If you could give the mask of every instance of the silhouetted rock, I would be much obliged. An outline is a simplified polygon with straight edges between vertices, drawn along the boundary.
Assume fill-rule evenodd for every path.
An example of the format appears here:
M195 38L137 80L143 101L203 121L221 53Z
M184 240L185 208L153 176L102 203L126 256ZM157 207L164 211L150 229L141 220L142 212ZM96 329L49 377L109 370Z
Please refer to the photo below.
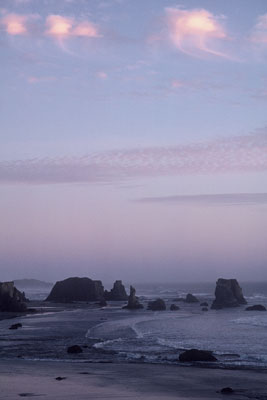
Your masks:
M186 350L185 352L181 353L179 357L179 361L184 362L200 361L213 362L217 361L216 357L213 355L211 351L200 350L196 349L192 349L190 350Z
M174 304L171 304L170 309L172 311L176 311L180 309L180 307Z
M208 308L207 307L204 307L203 306L202 311L207 312L208 310Z
M65 377L61 377L59 376L55 378L55 380L60 381L64 380L67 378Z
M131 285L130 288L130 295L128 299L128 304L122 308L127 309L133 310L136 309L142 309L143 307L143 305L139 303L139 301L135 294L136 292L135 287L134 289Z
M195 296L189 293L190 294L187 294L185 301L187 303L198 303L199 301Z
M266 307L262 305L259 304L257 305L250 306L245 309L247 311L266 311Z
M72 346L71 346L67 348L67 352L70 354L78 354L83 352L82 348L80 348L82 347L78 345L74 345Z
M22 327L22 324L20 323L15 323L17 324L12 324L9 328L9 330L15 330Z
M101 307L106 307L107 305L107 303L105 299L103 299L97 304Z
M59 302L63 303L77 301L102 301L104 297L104 289L101 281L95 281L88 278L71 277L64 280L56 282L49 295L45 301Z
M27 310L26 302L27 300L24 293L20 292L14 285L14 282L2 282L4 283L0 283L0 311L13 312L23 312Z
M225 279L219 278L216 283L215 298L211 307L213 309L219 309L233 307L237 307L242 304L248 304L243 296L242 290L238 283L236 279Z
M208 307L208 303L207 302L203 302L199 305L203 307Z
M154 301L150 301L147 308L148 310L157 311L161 311L166 310L166 305L164 300L159 298Z
M221 391L222 394L230 394L234 393L234 390L230 387L224 387L226 388L222 388Z
M123 301L128 300L128 296L125 289L124 285L123 285L121 280L116 280L114 284L112 289L109 291L105 290L104 296L106 300L113 301Z

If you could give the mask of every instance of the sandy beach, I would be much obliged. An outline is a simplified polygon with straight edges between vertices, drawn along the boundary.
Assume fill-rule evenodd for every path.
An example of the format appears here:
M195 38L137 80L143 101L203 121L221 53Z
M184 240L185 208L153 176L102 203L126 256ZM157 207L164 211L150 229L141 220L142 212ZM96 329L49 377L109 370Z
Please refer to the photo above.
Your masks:
M69 399L77 400L94 399L145 399L149 400L158 399L196 399L200 400L229 398L240 399L267 399L267 372L243 371L183 367L162 365L84 363L45 362L20 360L0 360L0 398L11 400L26 397L37 397L54 400ZM224 395L218 392L221 388L231 386L236 391L231 395ZM61 380L56 380L57 377L66 378Z

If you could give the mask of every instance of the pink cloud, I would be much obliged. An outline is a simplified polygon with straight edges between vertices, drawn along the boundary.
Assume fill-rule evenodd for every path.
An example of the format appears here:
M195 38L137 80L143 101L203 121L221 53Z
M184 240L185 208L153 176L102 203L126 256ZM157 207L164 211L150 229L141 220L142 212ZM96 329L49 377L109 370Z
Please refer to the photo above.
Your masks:
M227 35L223 27L220 23L218 18L208 11L204 9L199 9L185 10L173 8L167 8L166 10L168 27L169 29L169 38L176 48L189 55L198 56L204 53L208 53L217 56L226 57L226 54L216 49L216 44L219 39L226 39Z
M0 22L4 27L6 32L10 35L23 35L28 33L27 24L29 17L24 15L12 14L7 14L2 18Z
M263 44L267 44L267 12L266 14L259 16L257 20L257 24L255 26L251 35L251 41L256 43Z
M100 37L97 27L92 23L88 21L78 22L73 18L61 16L62 15L51 15L47 17L46 22L47 29L45 33L48 35L57 39L62 39L70 37L84 37L95 38Z
M107 73L106 73L103 71L98 71L96 75L97 77L103 80L107 79L108 76Z
M220 139L208 142L166 147L156 147L118 150L91 154L80 157L69 157L36 159L5 162L0 162L0 183L12 182L35 183L41 184L48 183L82 182L93 183L106 183L122 181L139 177L176 176L190 174L210 174L240 172L252 172L267 171L267 130L258 133L226 139Z

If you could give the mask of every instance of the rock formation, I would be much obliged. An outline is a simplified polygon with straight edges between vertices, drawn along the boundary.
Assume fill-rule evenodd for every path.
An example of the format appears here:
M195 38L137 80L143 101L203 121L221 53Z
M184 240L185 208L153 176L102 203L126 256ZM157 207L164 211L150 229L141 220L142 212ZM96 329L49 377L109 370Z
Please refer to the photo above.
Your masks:
M238 283L236 279L225 279L219 278L216 283L215 298L211 307L213 309L219 309L231 307L237 307L243 304L248 304L243 296L242 290Z
M262 305L258 304L256 305L250 306L245 309L247 311L266 311L266 307Z
M0 283L0 311L13 312L22 312L26 311L27 307L25 303L26 303L27 300L24 293L22 293L14 286L14 282L2 282L4 283Z
M125 289L124 285L123 285L121 280L116 280L114 284L112 289L109 291L105 290L105 291L104 295L106 300L111 301L124 301L128 300L128 296Z
M211 362L217 361L216 357L213 355L211 351L200 350L196 349L192 349L190 350L186 350L185 352L181 353L179 357L179 361L184 362L200 361Z
M198 303L199 301L195 296L189 293L190 294L187 294L185 301L187 303Z
M147 308L148 310L157 311L161 311L166 310L166 305L164 300L159 298L154 301L150 301Z
M95 281L88 278L71 277L64 280L56 282L46 300L46 301L59 302L63 303L77 301L99 301L103 300L104 296L104 289L101 281Z
M143 305L139 303L139 301L135 294L136 292L135 287L134 289L131 285L130 288L130 295L128 299L128 304L124 307L122 308L127 309L133 310L135 309L139 309L143 308Z
M172 311L176 311L180 309L180 307L174 304L171 304L170 309Z

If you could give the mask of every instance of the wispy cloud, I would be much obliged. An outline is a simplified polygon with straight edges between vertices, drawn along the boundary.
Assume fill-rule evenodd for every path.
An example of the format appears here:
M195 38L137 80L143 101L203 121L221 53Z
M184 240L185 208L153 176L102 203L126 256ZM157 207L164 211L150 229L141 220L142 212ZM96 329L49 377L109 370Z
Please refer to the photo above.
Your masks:
M229 172L248 172L267 171L267 130L258 133L226 139L220 139L202 143L190 144L167 147L156 147L132 149L124 149L86 155L82 157L69 157L20 160L0 163L0 183L11 182L36 183L56 183L75 182L102 183L122 181L139 177L150 177L193 174L213 174Z
M220 22L221 16L220 18L214 15L210 12L204 9L198 9L186 10L174 8L166 8L167 20L169 31L169 36L171 41L177 49L191 56L199 56L207 53L215 56L228 57L225 53L217 49L217 44L218 40L228 38L225 30Z
M255 43L267 45L267 13L258 17L257 22L252 32L251 37L251 41Z
M206 206L215 205L221 206L219 205L260 205L267 204L267 193L225 193L223 194L212 194L190 195L185 195L153 197L146 197L136 200L137 202L148 203L169 203L181 205L202 205Z
M92 23L88 21L84 21L80 22L76 21L74 18L66 17L59 15L49 15L46 19L47 30L44 32L48 35L57 39L65 39L71 37L86 37L93 38L100 37L97 27Z

